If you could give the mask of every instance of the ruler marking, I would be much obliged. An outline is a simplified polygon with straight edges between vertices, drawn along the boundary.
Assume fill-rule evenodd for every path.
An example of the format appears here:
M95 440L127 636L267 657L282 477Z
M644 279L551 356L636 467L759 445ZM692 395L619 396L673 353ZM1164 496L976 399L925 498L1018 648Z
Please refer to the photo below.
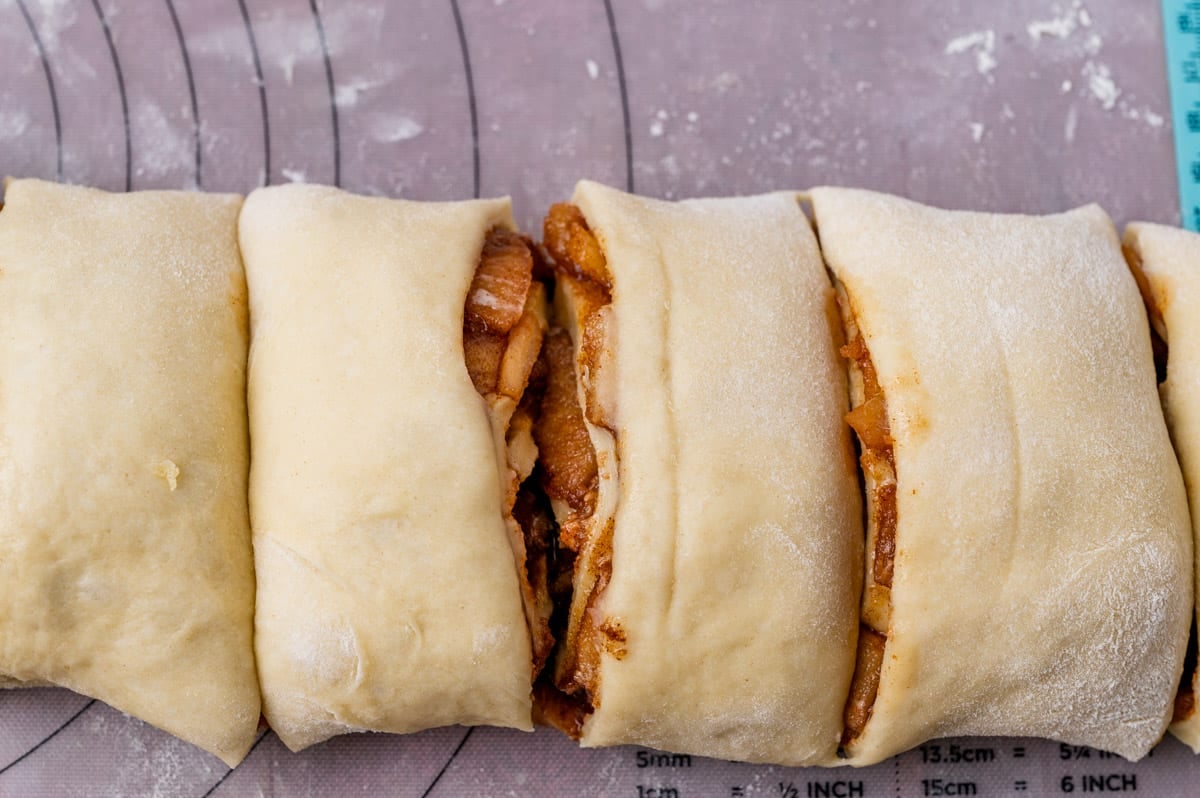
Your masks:
M1194 231L1200 231L1200 3L1195 0L1162 0L1164 44L1172 121L1181 218L1184 226Z

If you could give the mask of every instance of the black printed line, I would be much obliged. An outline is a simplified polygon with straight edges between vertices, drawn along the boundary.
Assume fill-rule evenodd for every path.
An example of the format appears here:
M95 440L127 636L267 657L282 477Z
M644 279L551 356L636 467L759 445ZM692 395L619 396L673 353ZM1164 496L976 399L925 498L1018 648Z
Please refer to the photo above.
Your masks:
M102 27L115 72L122 112L125 142L125 192L132 190L132 150L130 121L125 83L120 62L108 20L100 5L99 0L92 0L93 7Z
M194 149L194 167L195 171L194 184L196 189L202 188L202 179L201 175L202 159L201 127L198 106L198 99L190 57L181 25L173 0L165 0L177 38L188 85L192 114Z
M310 0L310 6L315 23L320 43L326 75L328 88L334 151L334 185L340 187L341 183L341 171L340 130L336 97L336 89L334 75L325 31L317 0Z
M216 791L238 768L231 768L215 783L199 797L201 798L208 798L213 795ZM243 760L243 765L270 733L269 729L262 733L251 747ZM242 766L239 763L238 767Z
M88 710L97 703L96 699L91 699L84 706L52 732L31 748L14 760L0 769L0 775L2 775L26 759L53 739L74 722Z
M634 178L630 113L625 73L620 43L613 9L611 0L604 0L604 4L608 23L610 30L616 66L623 114L626 163L626 175L627 190L632 193L634 189Z
M431 783L422 794L421 798L429 798L432 792L447 771L449 767L455 760L470 737L475 727L469 727L449 758Z
M256 80L258 86L261 111L264 146L264 185L271 185L271 150L267 98L266 90L261 61L253 28L245 0L237 0L243 20L251 50Z
M17 4L20 10L32 37L42 65L47 84L54 121L56 140L56 178L60 183L63 179L63 140L61 119L56 88L51 67L48 58L47 53L30 14L23 0L17 0Z
M480 150L476 99L471 62L462 17L457 0L450 0L457 31L467 83L472 136L474 197L478 198L480 194Z

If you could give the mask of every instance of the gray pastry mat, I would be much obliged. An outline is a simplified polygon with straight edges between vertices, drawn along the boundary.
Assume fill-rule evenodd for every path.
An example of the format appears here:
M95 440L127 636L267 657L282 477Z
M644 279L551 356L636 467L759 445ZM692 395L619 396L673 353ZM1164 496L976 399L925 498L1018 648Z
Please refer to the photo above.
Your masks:
M431 200L511 193L520 224L537 230L541 213L585 176L661 198L732 194L832 183L876 188L951 207L1046 213L1097 200L1120 222L1137 218L1176 224L1178 215L1159 5L1149 0L868 0L768 2L701 0L417 0L0 0L0 172L122 189L181 188L245 192L264 182L308 181L340 184L355 191ZM268 732L238 770L98 703L59 689L0 693L0 796L398 795L767 796L785 797L1037 795L1132 791L1163 797L1200 794L1200 761L1172 740L1139 764L1045 741L986 739L942 741L866 770L799 770L670 757L633 748L582 751L554 733L451 728L407 736L354 735L292 755Z

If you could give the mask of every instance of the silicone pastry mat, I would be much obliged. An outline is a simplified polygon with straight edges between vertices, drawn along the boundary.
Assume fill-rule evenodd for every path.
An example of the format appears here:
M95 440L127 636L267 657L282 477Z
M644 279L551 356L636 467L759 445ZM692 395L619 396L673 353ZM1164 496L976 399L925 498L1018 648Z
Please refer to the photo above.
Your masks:
M122 189L187 188L245 192L260 184L308 180L365 192L430 200L512 193L519 223L540 230L540 214L584 176L660 198L743 193L827 183L870 186L935 204L984 210L1050 212L1097 200L1121 223L1134 218L1179 223L1160 9L1148 0L873 0L749 2L745 0L420 0L0 0L0 172ZM630 748L583 751L554 733L452 728L408 736L354 735L292 755L268 732L238 770L96 702L58 689L0 692L0 796L425 795L849 798L856 796L1012 796L1135 791L1161 797L1200 793L1200 760L1171 739L1138 765L1094 751L1042 741L992 738L939 741L870 769L825 771L741 765Z

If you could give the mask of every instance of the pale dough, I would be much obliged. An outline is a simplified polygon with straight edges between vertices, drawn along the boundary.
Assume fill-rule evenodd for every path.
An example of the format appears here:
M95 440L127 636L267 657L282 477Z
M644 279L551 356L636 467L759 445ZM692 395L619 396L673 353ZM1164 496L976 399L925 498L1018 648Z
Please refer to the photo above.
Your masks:
M232 766L244 758L254 739L261 708L251 645L254 589L246 500L248 456L245 392L247 341L245 283L235 235L240 197L166 192L118 194L22 179L8 183L0 224L0 638L0 683L57 684L99 699L216 754Z
M349 730L407 732L450 724L488 724L530 729L531 652L514 563L503 516L502 464L484 399L477 394L465 369L462 326L466 296L488 228L511 224L508 200L426 203L355 196L332 188L296 185L256 191L246 200L239 231L250 286L252 333L248 400L253 451L250 500L258 581L256 648L267 719L286 745L295 751Z
M601 487L601 504L614 510L612 579L597 610L626 633L625 655L602 654L597 707L584 726L582 744L589 746L629 743L722 758L796 765L833 762L855 653L862 536L860 500L844 413L848 410L846 376L836 351L833 294L812 233L794 194L667 203L637 197L584 181L573 196L604 249L613 281L610 403L616 426L616 462Z
M878 698L866 729L848 751L855 765L877 762L934 737L960 735L1040 736L1110 750L1134 760L1146 753L1165 731L1180 674L1192 609L1192 543L1186 496L1158 401L1145 312L1108 217L1095 205L1046 218L943 211L894 197L847 189L820 188L810 194L826 261L846 291L886 395L898 480L898 521L891 618Z
M1200 544L1200 445L1200 235L1180 229L1145 223L1133 223L1126 228L1124 243L1140 256L1142 270L1149 284L1152 302L1162 317L1169 349L1167 380L1159 387L1172 438L1181 463L1193 513L1195 540ZM1200 754L1200 712L1193 712L1190 718L1171 724L1170 731ZM1198 686L1193 673L1193 691Z

